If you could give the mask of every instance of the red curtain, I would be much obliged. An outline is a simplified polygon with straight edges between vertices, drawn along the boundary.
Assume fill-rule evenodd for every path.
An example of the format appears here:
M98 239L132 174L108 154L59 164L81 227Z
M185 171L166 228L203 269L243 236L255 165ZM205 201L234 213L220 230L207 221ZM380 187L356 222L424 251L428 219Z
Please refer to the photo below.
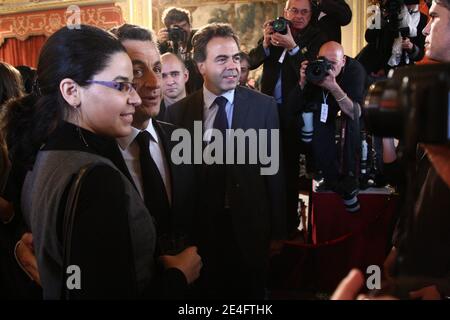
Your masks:
M38 58L40 50L47 38L46 36L42 35L40 36L31 36L24 41L21 41L15 38L10 38L6 39L4 43L0 48L0 60L8 63L14 66L25 65L36 68L38 62Z

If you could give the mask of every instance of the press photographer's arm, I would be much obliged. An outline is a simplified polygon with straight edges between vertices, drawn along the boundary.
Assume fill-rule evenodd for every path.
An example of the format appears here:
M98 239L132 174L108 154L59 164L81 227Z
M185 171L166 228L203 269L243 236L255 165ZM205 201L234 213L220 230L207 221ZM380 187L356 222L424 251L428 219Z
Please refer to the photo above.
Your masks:
M337 74L336 73L336 69L332 69L322 82L316 84L328 90L332 94L339 106L342 111L354 121L354 115L357 114L359 118L361 114L360 104L352 101L342 89L336 81ZM355 113L355 108L357 109Z

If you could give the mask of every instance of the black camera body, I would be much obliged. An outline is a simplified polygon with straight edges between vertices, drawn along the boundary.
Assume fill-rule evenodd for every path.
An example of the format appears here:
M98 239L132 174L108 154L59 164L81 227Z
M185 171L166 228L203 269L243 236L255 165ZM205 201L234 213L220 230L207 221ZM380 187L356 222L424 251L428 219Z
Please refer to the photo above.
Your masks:
M428 65L414 66L397 69L390 73L388 80L377 82L370 87L365 102L365 120L368 128L374 135L382 137L391 137L413 139L418 142L436 144L450 144L450 63Z
M274 28L272 29L276 32L284 35L287 34L288 30L288 26L290 26L291 22L283 17L277 17L270 25Z
M168 29L168 34L169 40L175 43L182 43L186 42L187 38L187 34L185 30L180 27L176 26L174 26Z
M324 79L328 74L329 70L332 70L333 66L331 62L327 59L324 57L319 57L318 59L309 63L305 71L307 81L311 82L316 83L323 81Z
M388 24L388 25L392 30L397 31L399 30L400 16L404 2L404 0L383 0L380 5L381 10L386 13L385 14L385 18Z

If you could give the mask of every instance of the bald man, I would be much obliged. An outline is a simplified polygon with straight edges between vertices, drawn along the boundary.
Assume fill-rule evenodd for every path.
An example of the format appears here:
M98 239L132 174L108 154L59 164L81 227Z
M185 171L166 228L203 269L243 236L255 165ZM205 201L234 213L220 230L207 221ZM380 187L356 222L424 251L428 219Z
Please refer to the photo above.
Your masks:
M161 86L163 97L160 107L160 111L157 117L157 120L163 120L165 114L166 108L178 101L186 97L186 84L189 79L189 72L184 63L177 55L167 52L161 56L162 70L162 81Z
M356 212L359 208L356 196L358 191L357 168L358 152L360 144L359 123L363 98L366 75L365 71L361 64L352 58L345 56L343 47L338 42L327 42L321 46L318 56L326 58L332 66L327 75L321 82L314 82L308 81L305 72L309 62L305 61L301 64L298 94L295 100L300 101L300 116L303 131L302 140L305 151L310 150L315 171L320 173L324 179L318 190L331 190L339 193L343 196L347 211ZM341 115L341 123L344 128L339 128L339 132L346 132L341 135L340 147L335 144L336 121L339 111ZM341 151L342 155L338 158L338 146Z

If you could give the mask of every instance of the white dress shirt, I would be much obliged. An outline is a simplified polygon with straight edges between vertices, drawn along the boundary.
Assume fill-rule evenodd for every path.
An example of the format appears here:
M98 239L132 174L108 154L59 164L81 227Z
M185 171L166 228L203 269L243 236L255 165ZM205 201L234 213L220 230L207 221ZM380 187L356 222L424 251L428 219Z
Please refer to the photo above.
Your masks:
M128 169L135 184L142 198L144 198L143 185L139 155L140 151L139 146L135 139L140 132L141 131L133 127L132 128L132 133L128 136L116 139ZM145 130L149 132L152 138L150 140L149 147L151 156L157 166L162 179L164 183L169 202L171 205L171 183L169 167L162 143L160 143L160 139L153 125L152 119L151 118L148 125Z
M206 130L213 128L215 118L219 108L217 104L214 103L215 99L219 96L217 96L211 92L204 86L203 89L204 106L203 109L203 133L204 131L203 141L209 142L211 139L211 132ZM234 99L235 89L223 93L221 96L225 97L228 101L225 107L228 123L228 128L231 128L232 124L232 119L234 107Z

